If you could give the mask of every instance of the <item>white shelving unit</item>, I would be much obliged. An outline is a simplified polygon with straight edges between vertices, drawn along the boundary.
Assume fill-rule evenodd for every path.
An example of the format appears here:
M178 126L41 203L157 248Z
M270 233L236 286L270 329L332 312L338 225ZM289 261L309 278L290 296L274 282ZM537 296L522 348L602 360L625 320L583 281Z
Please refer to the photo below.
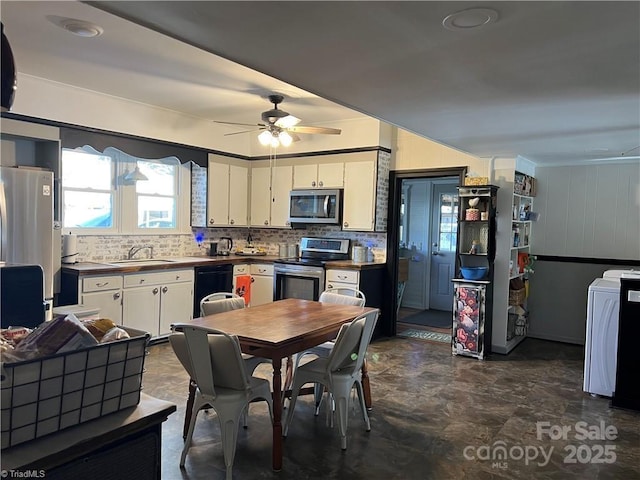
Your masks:
M514 192L512 201L511 238L511 243L509 269L509 281L518 278L524 278L525 272L520 268L519 255L523 253L529 254L532 225L530 218L530 213L533 207L533 197L526 195L522 195ZM523 326L516 325L515 314L516 305L507 305L507 322L506 341L505 348L507 354L526 338L527 325ZM520 306L526 310L526 299L524 303Z
M509 286L511 281L518 278L524 278L524 273L519 271L518 255L522 253L531 254L531 239L535 222L531 220L535 193L531 190L527 196L516 192L516 185L523 175L518 172L526 173L532 179L535 175L535 167L522 159L505 160L497 163L494 172L497 185L501 188L498 192L498 204L496 246L496 258L494 266L494 288L492 349L493 353L508 354L526 338L526 325L524 334L515 335L514 317L516 306L509 305Z

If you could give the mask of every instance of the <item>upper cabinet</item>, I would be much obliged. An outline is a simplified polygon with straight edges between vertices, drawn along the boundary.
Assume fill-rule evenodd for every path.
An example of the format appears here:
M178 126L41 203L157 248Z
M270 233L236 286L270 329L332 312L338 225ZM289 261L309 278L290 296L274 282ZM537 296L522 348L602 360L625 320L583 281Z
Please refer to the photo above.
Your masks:
M207 179L207 227L232 226L248 226L248 186L249 162L230 158L218 155L210 154Z
M329 189L343 189L343 207L342 230L385 232L388 204L390 153L381 149L369 149L362 151L278 158L277 162L265 159L248 161L211 153L206 174L202 168L192 168L192 226L220 227L235 226L249 226L257 228L289 228L289 195L291 190L320 188ZM205 211L203 198L206 198L206 217Z
M376 197L376 161L372 158L371 160L345 163L344 189L343 206L343 220L342 224L343 230L368 231L373 231L375 227Z
M293 166L251 166L251 194L250 225L254 227L288 227L288 207L289 193L292 188Z
M322 188L343 188L344 163L341 162L337 163L315 163L294 165L294 174L293 189L299 189Z

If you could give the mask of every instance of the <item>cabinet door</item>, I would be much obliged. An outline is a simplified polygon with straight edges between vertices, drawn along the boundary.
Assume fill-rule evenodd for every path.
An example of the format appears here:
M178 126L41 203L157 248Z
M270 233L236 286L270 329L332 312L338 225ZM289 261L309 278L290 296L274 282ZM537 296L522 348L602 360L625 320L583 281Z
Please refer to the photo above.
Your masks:
M270 213L271 199L271 187L270 183L271 171L270 167L256 167L251 169L251 197L250 222L251 226L262 227L271 225Z
M179 283L168 284L161 287L161 294L159 320L159 334L162 335L171 333L171 324L191 321L192 317L193 289L192 283L183 282Z
M229 165L225 164L210 162L208 166L207 205L207 220L208 226L227 225L229 222Z
M80 301L83 305L100 308L100 317L110 319L117 324L122 324L122 290L109 290L107 291L102 291L82 294Z
M274 290L273 283L273 276L261 275L253 275L252 277L250 306L256 306L273 302L273 294Z
M463 283L455 285L454 291L453 326L452 335L453 339L452 346L452 353L455 355L465 355L482 359L484 355L484 346L485 340L484 336L485 324L485 307L486 287L483 285L477 285Z
M307 188L317 188L317 164L312 164L310 165L298 165L294 166L293 171L293 187L298 189Z
M123 289L123 325L145 331L150 333L152 337L158 336L159 329L160 296L161 286L152 286Z
M280 227L287 227L290 225L288 221L289 213L289 194L292 188L293 166L278 166L273 169L272 177L271 220L271 226Z
M317 187L321 188L343 188L344 184L344 163L322 163L318 165Z
M234 165L230 165L229 182L228 190L229 192L229 225L236 226L248 226L248 168Z
M371 161L365 162L347 162L344 166L344 183L343 230L370 231L374 230L376 187L375 179L376 173L375 162Z

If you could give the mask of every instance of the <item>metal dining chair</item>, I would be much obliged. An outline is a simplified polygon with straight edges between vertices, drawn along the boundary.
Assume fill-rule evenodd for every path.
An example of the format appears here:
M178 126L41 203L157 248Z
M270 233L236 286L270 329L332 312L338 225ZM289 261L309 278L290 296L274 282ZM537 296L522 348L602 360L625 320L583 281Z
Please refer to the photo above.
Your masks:
M215 292L202 298L200 302L200 316L205 316L242 308L245 308L245 303L243 298L236 294L231 292Z
M366 302L365 294L356 288L346 287L337 287L324 290L319 297L320 302L364 307ZM335 340L331 340L295 355L294 373L298 367L303 356L313 354L319 357L328 357L334 346ZM316 405L315 416L319 415L320 406L322 401L323 393L323 387L317 383L314 387L314 396Z
M200 302L200 312L201 316L213 315L232 310L245 308L245 302L243 298L236 294L231 292L217 292L205 296ZM242 356L246 366L248 374L251 375L260 363L271 363L270 359L263 358L243 353Z
M242 416L252 401L263 400L268 404L271 421L273 422L273 409L271 389L268 381L247 374L241 352L238 338L217 330L186 324L176 324L172 326L173 333L168 336L173 349L185 350L188 355L180 360L185 369L197 385L191 418L179 465L184 468L187 454L192 446L192 439L197 415L202 408L214 408L219 421L227 480L232 480L232 471L237 441L238 427Z
M379 310L375 309L358 317L351 322L342 326L336 339L334 347L328 357L319 357L298 367L294 372L291 401L283 431L283 436L287 436L293 416L298 395L303 385L307 383L322 384L333 397L335 402L342 450L347 448L346 432L351 389L355 386L358 395L362 416L366 426L366 430L370 431L371 427L364 400L364 394L361 381L362 375L361 371L367 349L372 337L379 314Z

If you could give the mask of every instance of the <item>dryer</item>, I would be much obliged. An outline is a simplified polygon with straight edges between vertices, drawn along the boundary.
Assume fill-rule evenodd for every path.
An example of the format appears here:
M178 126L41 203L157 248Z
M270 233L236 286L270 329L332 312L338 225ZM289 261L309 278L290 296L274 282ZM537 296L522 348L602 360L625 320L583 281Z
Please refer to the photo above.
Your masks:
M590 285L588 291L584 373L583 390L588 393L611 397L615 391L620 301L620 277L637 277L640 272L627 270L610 270L604 272L603 277L594 280Z

